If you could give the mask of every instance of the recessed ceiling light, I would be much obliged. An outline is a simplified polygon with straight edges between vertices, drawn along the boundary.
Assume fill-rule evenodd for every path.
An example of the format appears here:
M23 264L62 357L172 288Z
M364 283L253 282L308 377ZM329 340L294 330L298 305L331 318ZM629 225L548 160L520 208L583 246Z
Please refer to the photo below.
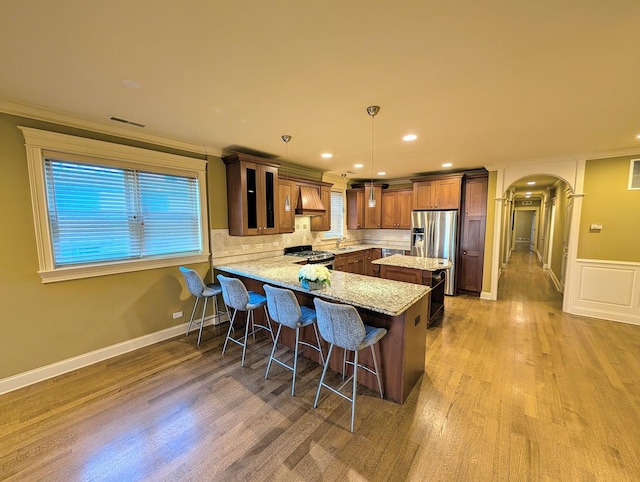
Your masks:
M640 135L639 133L636 137L636 138L640 139Z
M524 193L527 195L525 196L531 196L531 194L533 193L529 192Z
M417 139L417 135L413 134L408 134L404 136L403 135L403 140L406 141L413 141Z
M322 153L321 156L323 158L328 159L333 157L333 154L329 153Z
M359 163L355 164L354 163L354 168L362 168L363 166L363 164Z
M384 171L380 171L376 174L380 176L386 175L386 172Z
M527 185L535 185L536 183L536 181L531 181L527 182Z
M124 79L120 81L124 86L130 88L134 89L138 89L142 87L142 84L136 81L128 79Z
M452 167L453 164L451 163L443 163L442 166L444 168Z

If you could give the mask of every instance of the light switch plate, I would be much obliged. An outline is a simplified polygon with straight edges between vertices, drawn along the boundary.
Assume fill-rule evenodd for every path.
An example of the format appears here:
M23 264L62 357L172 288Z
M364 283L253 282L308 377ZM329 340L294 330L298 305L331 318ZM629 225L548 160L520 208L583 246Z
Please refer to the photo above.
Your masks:
M602 230L602 224L590 224L590 230Z

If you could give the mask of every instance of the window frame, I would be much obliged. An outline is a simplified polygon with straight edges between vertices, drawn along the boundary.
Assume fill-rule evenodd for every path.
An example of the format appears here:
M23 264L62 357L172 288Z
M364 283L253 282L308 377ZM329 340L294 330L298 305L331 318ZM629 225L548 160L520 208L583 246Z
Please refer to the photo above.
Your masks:
M207 218L206 171L207 161L203 160L102 141L18 126L24 135L28 168L39 268L38 273L41 277L43 283L55 282L130 272L202 262L208 262L210 254L209 233ZM174 174L198 178L199 195L202 253L198 254L161 256L59 267L55 267L46 190L44 159L52 152L60 153L62 159L66 155L73 159L89 159L98 164L130 169L136 169L165 174Z
M342 198L342 207L341 218L342 234L338 236L324 232L322 239L337 239L345 236L346 218L346 208L345 191L342 190L332 189L330 194L340 194ZM331 209L331 217L337 214L332 202ZM332 224L330 218L330 225Z
M638 185L634 186L634 174L636 163L640 166L640 158L630 159L630 167L628 183L628 190L632 191L636 191L640 190L640 185Z

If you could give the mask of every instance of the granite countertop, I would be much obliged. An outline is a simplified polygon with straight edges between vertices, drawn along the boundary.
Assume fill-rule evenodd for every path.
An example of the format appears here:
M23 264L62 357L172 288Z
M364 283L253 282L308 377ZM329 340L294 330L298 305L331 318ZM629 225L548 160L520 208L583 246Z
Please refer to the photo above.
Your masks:
M298 271L301 266L295 263L300 259L293 256L278 256L264 259L224 264L213 266L216 270L247 277L277 286L312 294L328 300L344 303L391 316L399 316L417 301L428 294L431 288L420 285L337 271L331 271L331 285L320 290L313 291L302 288L298 280Z
M452 267L452 263L448 259L430 258L426 258L415 256L393 255L391 256L372 261L373 264L394 266L399 267L411 268L430 271L435 271Z

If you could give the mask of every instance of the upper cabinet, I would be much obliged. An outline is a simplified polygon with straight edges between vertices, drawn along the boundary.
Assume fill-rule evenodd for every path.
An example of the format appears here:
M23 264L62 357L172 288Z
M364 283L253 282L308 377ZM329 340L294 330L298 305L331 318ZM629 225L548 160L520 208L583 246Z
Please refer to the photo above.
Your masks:
M382 214L382 228L391 229L409 229L411 226L411 218L413 194L412 189L402 189L398 190L382 191L382 200L381 204Z
M279 199L278 204L280 212L279 219L279 233L293 233L295 230L295 208L297 204L298 188L297 184L292 180L279 178Z
M235 236L274 234L279 232L279 220L280 210L276 207L279 197L278 164L258 157L240 153L234 153L223 158L227 172L227 194L229 234Z
M331 228L331 190L332 184L324 183L320 183L317 188L319 190L319 194L325 209L325 212L317 216L312 216L310 224L311 231L329 231Z
M460 208L461 186L462 174L455 174L457 175L438 176L413 179L413 209L417 210L442 209L456 209Z
M365 229L374 229L381 228L382 220L382 186L370 185L365 185L364 190L364 225ZM375 206L369 206L368 200L370 199L372 189L374 193Z
M364 188L358 188L356 189L349 189L346 191L347 203L347 227L351 230L364 228Z

